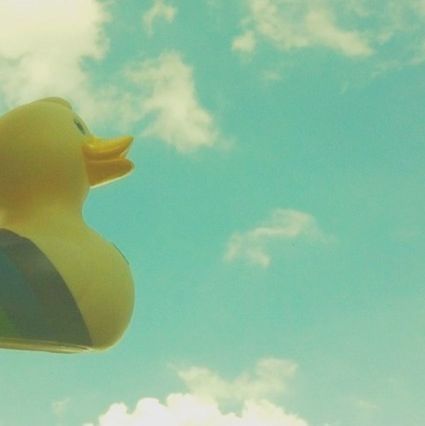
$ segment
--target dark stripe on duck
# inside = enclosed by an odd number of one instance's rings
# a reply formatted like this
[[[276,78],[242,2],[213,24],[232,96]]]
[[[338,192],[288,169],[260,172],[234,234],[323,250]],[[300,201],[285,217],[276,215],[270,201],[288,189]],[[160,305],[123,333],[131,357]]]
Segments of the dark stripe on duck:
[[[27,281],[15,264],[8,256],[6,252],[0,248],[0,304],[5,318],[2,322],[1,333],[8,337],[12,337],[10,327],[4,325],[6,321],[10,324],[13,324],[15,329],[19,336],[38,339],[43,336],[52,334],[44,319],[44,315],[32,290],[28,285]],[[4,328],[9,330],[8,334]],[[24,334],[20,333],[24,330]]]
[[[2,326],[0,315],[0,346],[2,337],[11,337],[1,333],[10,334],[10,323],[13,325],[22,339],[37,340],[56,342],[60,345],[73,344],[71,345],[91,346],[90,336],[80,311],[66,284],[54,266],[41,250],[31,241],[3,228],[0,232],[0,308],[7,317],[9,326]]]

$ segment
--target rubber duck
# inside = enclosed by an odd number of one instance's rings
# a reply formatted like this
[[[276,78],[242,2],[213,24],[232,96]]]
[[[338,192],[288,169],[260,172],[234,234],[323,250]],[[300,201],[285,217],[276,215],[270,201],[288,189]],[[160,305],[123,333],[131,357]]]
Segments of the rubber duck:
[[[85,223],[82,212],[84,202],[91,188],[109,183],[127,175],[135,167],[126,157],[133,139],[129,136],[106,140],[94,136],[80,116],[74,112],[70,103],[61,98],[52,97],[35,101],[12,110],[0,117],[0,347],[5,348],[67,353],[106,349],[115,344],[123,334],[131,318],[134,302],[134,285],[129,264],[119,250]]]

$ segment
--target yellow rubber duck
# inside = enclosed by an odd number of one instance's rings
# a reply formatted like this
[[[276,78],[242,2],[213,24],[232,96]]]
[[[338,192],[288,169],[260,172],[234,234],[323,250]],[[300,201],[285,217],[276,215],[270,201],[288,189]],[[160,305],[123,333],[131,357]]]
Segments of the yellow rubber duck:
[[[134,138],[127,136],[104,141],[91,134],[83,120],[74,112],[68,102],[60,98],[45,98],[19,107],[0,117],[0,347],[6,348],[60,352],[78,352],[91,349],[99,350],[109,348],[122,336],[132,315],[134,300],[134,285],[129,265],[117,248],[105,240],[85,223],[82,214],[83,203],[91,187],[102,185],[127,175],[135,166],[125,157]]]

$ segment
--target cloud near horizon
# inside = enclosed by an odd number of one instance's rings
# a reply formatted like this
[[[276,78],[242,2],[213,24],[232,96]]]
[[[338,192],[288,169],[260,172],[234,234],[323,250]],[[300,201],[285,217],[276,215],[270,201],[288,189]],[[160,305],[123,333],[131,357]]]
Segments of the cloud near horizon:
[[[189,389],[189,393],[175,393],[168,395],[163,403],[156,398],[142,398],[137,403],[135,409],[131,412],[125,403],[115,403],[110,406],[106,413],[99,417],[98,423],[86,423],[84,426],[200,426],[308,426],[308,422],[297,415],[289,413],[285,408],[268,399],[272,396],[279,396],[286,387],[288,379],[294,375],[297,366],[294,362],[284,359],[266,358],[258,361],[254,375],[245,372],[233,381],[227,381],[207,368],[201,367],[194,367],[177,372]],[[237,403],[240,407],[238,412],[226,410],[219,405],[223,400]]]
[[[269,267],[272,259],[268,247],[273,241],[286,242],[301,239],[308,241],[323,243],[328,243],[334,241],[333,237],[326,234],[320,229],[315,218],[310,214],[291,209],[282,209],[278,208],[273,211],[268,218],[255,228],[242,233],[237,232],[232,235],[228,243],[224,258],[226,261],[231,262],[239,258],[245,259],[251,264],[265,268]]]

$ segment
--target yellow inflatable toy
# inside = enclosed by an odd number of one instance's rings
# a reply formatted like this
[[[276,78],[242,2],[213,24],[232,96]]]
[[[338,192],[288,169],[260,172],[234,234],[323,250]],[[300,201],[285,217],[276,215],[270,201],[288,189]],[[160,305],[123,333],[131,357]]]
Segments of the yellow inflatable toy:
[[[92,135],[83,121],[72,109],[71,104],[60,98],[46,98],[17,108],[0,117],[0,347],[65,353],[105,349],[111,346],[121,337],[129,322],[133,310],[134,296],[133,282],[129,265],[118,249],[85,224],[82,214],[82,207],[90,187],[105,184],[126,175],[133,169],[133,165],[126,157],[133,138],[128,136],[107,140],[100,139]]]

